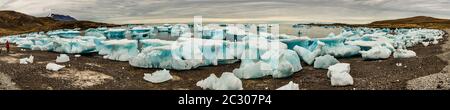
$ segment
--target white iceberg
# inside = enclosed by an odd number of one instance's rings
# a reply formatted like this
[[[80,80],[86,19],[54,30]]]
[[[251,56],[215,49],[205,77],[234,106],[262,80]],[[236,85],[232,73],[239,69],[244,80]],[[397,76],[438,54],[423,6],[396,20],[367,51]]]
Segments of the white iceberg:
[[[291,80],[289,83],[275,90],[299,90],[299,85],[295,83],[294,84]]]
[[[350,64],[346,63],[340,63],[333,65],[328,68],[327,76],[331,79],[331,85],[334,86],[344,86],[353,85],[353,79],[349,73],[350,73]]]
[[[173,78],[170,74],[169,71],[164,69],[165,70],[155,71],[154,73],[150,74],[144,74],[144,80],[154,83],[161,83],[172,79]]]
[[[53,63],[49,63],[46,65],[46,69],[49,70],[53,71],[57,71],[65,67],[65,66],[60,65]]]
[[[340,62],[337,59],[330,55],[325,55],[323,56],[317,57],[315,60],[314,64],[314,68],[327,69],[328,69],[328,67],[336,64]]]
[[[385,59],[389,58],[390,54],[391,56],[392,51],[389,49],[385,47],[379,46],[375,46],[377,47],[374,47],[367,51],[360,51],[361,54],[363,59],[366,60],[372,60]]]
[[[416,53],[415,52],[411,50],[402,49],[398,49],[394,51],[393,56],[395,58],[409,58],[416,57]]]
[[[22,64],[30,64],[34,62],[34,56],[31,55],[27,58],[23,58],[19,60],[19,63]]]
[[[196,85],[204,89],[219,90],[243,90],[242,83],[243,82],[232,73],[226,72],[222,74],[220,78],[218,78],[213,74],[212,74],[207,78],[203,80],[197,82]]]
[[[56,63],[63,63],[71,61],[70,60],[69,56],[66,54],[59,54],[61,55],[57,56]]]

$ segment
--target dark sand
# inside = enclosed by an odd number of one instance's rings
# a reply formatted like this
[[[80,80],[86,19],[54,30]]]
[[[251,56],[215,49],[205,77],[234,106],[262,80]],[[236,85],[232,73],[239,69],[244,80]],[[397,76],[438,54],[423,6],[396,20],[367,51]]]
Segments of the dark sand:
[[[129,65],[128,62],[122,62],[107,60],[96,54],[85,54],[78,58],[70,55],[71,61],[67,63],[61,63],[67,67],[57,72],[53,72],[45,69],[46,64],[50,62],[54,62],[59,53],[35,51],[22,51],[18,48],[14,48],[11,54],[0,53],[0,79],[10,79],[9,81],[0,81],[0,89],[15,89],[36,90],[97,89],[126,89],[139,90],[143,89],[148,90],[198,90],[202,89],[196,86],[196,82],[205,78],[214,72],[218,76],[224,72],[230,72],[234,69],[239,67],[240,63],[225,65],[221,65],[214,67],[202,67],[197,69],[186,71],[170,71],[174,79],[160,84],[153,84],[142,79],[145,73],[151,73],[159,69],[150,69],[136,68]],[[301,89],[310,90],[389,90],[402,90],[406,89],[406,81],[440,72],[448,63],[435,56],[443,52],[440,45],[447,41],[447,37],[437,45],[431,45],[427,47],[418,45],[410,49],[417,53],[418,57],[406,59],[398,59],[390,58],[386,60],[368,61],[364,61],[358,56],[353,58],[339,59],[339,61],[351,64],[351,75],[354,79],[354,85],[345,87],[332,87],[329,80],[326,76],[327,70],[317,70],[303,63],[302,65],[304,69],[299,72],[295,73],[292,77],[280,79],[274,79],[270,77],[266,77],[261,79],[243,80],[244,90],[263,90],[267,89],[272,90],[284,85],[291,81],[298,83]],[[29,56],[32,55],[36,58],[33,64],[24,65],[20,65],[18,60]],[[402,63],[403,67],[397,67],[395,63]]]

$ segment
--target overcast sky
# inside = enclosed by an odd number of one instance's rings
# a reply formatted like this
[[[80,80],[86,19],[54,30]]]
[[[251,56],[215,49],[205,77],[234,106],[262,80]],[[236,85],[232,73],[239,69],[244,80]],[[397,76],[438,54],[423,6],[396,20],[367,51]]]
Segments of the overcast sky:
[[[51,8],[56,13],[67,14],[79,19],[121,24],[126,23],[162,23],[185,22],[192,22],[193,16],[203,16],[203,20],[217,22],[258,22],[281,23],[312,22],[329,22],[352,23],[367,23],[377,20],[390,19],[423,15],[444,18],[450,18],[450,0],[0,0],[0,10],[13,10],[37,16],[47,16]]]

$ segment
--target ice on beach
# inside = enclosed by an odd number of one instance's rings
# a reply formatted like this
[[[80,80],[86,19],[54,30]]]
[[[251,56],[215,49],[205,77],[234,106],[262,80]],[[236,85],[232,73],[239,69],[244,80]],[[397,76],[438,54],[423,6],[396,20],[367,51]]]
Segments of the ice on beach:
[[[170,75],[169,70],[165,70],[164,68],[164,70],[156,71],[151,74],[145,73],[143,79],[144,77],[144,80],[154,83],[161,83],[172,79],[173,77]]]
[[[429,47],[430,42],[422,42],[423,46],[427,47],[428,45]]]
[[[322,47],[326,44],[321,43],[312,51],[311,51],[303,47],[297,46],[296,46],[292,49],[295,50],[299,56],[300,56],[301,60],[305,61],[305,63],[309,64],[307,65],[312,65],[315,59],[315,57],[318,57],[322,52]]]
[[[393,56],[395,58],[411,58],[416,57],[416,53],[415,52],[411,50],[402,49],[398,49],[394,51]]]
[[[60,65],[53,63],[49,63],[46,65],[46,69],[48,70],[55,71],[59,71],[61,69],[65,67],[65,66]]]
[[[375,46],[377,47],[372,47],[370,50],[366,51],[360,51],[361,54],[363,59],[366,60],[372,60],[385,59],[389,58],[392,52],[391,50],[385,47],[379,46]]]
[[[66,54],[59,54],[61,55],[57,56],[56,63],[63,63],[71,61],[70,60],[69,56]]]
[[[195,84],[203,89],[218,90],[243,90],[242,83],[243,82],[232,73],[228,72],[224,72],[219,79],[216,75],[212,74],[207,78],[198,82]]]
[[[203,62],[202,55],[202,54],[199,48],[195,48],[185,47],[187,48],[180,51],[181,47],[177,46],[174,47],[170,46],[163,46],[161,47],[150,47],[146,48],[140,53],[129,61],[130,65],[137,67],[146,68],[158,68],[167,69],[184,70],[188,70],[199,67]],[[192,49],[194,50],[189,50]],[[200,58],[195,58],[198,57]]]
[[[270,75],[274,78],[282,78],[290,76],[294,73],[300,71],[302,68],[300,61],[300,59],[296,53],[294,51],[285,49],[286,50],[272,50],[267,52],[261,56],[261,60],[253,60],[249,59],[241,60],[241,63],[240,68],[233,70],[233,73],[238,77],[244,79],[250,79],[259,78]]]
[[[165,46],[169,46],[175,43],[175,41],[171,41],[156,39],[147,39],[143,40],[140,40],[140,42],[142,45],[142,50],[143,48],[152,47],[156,47]]]
[[[74,55],[74,57],[81,57],[81,55],[77,54],[78,55]]]
[[[19,59],[19,63],[22,64],[30,64],[34,62],[34,56],[31,55],[27,58],[25,58]]]
[[[277,90],[299,90],[299,85],[298,84],[291,81],[289,83],[281,87],[276,89]]]
[[[100,55],[104,55],[104,58],[112,60],[121,61],[128,61],[139,53],[137,41],[135,40],[129,40],[123,39],[121,40],[114,40],[102,41],[101,45],[102,46],[98,47],[99,53]]]
[[[340,63],[333,65],[328,68],[327,77],[331,79],[331,85],[334,86],[344,86],[353,85],[354,82],[353,79],[350,74],[350,64],[346,63]]]
[[[334,57],[330,55],[325,55],[323,56],[317,57],[315,60],[314,64],[314,68],[327,69],[328,69],[328,67],[336,64],[340,62]]]
[[[126,37],[126,29],[110,29],[105,32],[105,36],[109,39],[117,39],[115,40],[120,39],[125,39]]]
[[[92,52],[96,50],[96,44],[93,42],[86,41],[79,39],[72,39],[58,38],[54,38],[53,41],[52,50],[56,52],[65,53],[88,53]]]

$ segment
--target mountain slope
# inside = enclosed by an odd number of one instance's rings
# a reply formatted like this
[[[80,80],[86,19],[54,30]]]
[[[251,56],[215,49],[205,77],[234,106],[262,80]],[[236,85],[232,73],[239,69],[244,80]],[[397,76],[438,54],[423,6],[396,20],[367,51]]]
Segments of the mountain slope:
[[[0,11],[0,36],[17,34],[31,32],[44,31],[48,31],[52,30],[70,28],[68,29],[75,28],[79,28],[83,29],[92,28],[103,26],[109,27],[116,26],[118,26],[113,24],[100,23],[88,21],[64,21],[66,22],[55,20],[49,17],[36,17],[17,12],[13,11]]]
[[[368,24],[368,26],[375,27],[390,27],[395,28],[399,27],[410,28],[416,27],[427,28],[450,28],[450,20],[448,19],[443,19],[430,17],[424,16],[417,16],[415,17],[405,18],[392,20],[388,20],[372,22],[373,23]]]

